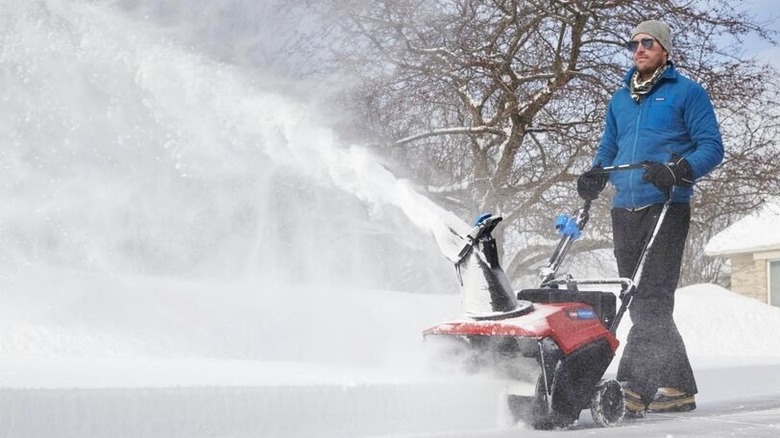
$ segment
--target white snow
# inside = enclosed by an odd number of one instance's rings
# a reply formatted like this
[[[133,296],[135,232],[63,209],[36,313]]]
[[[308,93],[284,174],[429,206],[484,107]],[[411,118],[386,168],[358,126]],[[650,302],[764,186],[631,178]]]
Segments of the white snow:
[[[286,288],[261,299],[251,297],[245,288],[228,284],[191,284],[115,277],[108,297],[102,281],[85,275],[67,283],[52,269],[46,282],[29,279],[17,282],[2,281],[4,300],[0,325],[0,387],[26,388],[248,385],[353,384],[426,380],[426,356],[422,347],[421,331],[430,326],[462,315],[458,295],[432,296],[386,291]],[[709,367],[727,362],[751,363],[780,362],[780,309],[733,293],[716,285],[697,285],[678,290],[675,317],[695,366]],[[627,318],[618,333],[623,341],[630,323]]]
[[[705,253],[710,256],[719,256],[737,253],[747,253],[765,250],[775,250],[780,249],[780,206],[779,200],[771,200],[764,204],[758,211],[743,218],[719,233],[710,240],[705,249]]]
[[[269,437],[429,436],[450,432],[456,436],[494,429],[512,431],[502,399],[503,385],[486,377],[449,372],[447,364],[432,364],[420,338],[423,328],[461,315],[458,295],[430,296],[389,291],[305,288],[281,288],[258,300],[247,293],[246,285],[178,282],[146,278],[107,278],[69,273],[70,281],[54,268],[32,278],[1,282],[4,300],[0,329],[0,402],[0,423],[14,422],[17,432],[0,436],[120,436],[208,436],[209,429],[235,436],[251,436],[259,430]],[[713,285],[698,285],[679,290],[675,317],[686,344],[701,388],[698,400],[703,410],[717,402],[780,395],[780,336],[780,310]],[[622,342],[630,325],[626,319],[618,333]],[[617,358],[607,373],[614,374]],[[89,419],[75,413],[91,412]],[[60,422],[35,420],[38,416]],[[587,427],[587,412],[580,421]],[[706,424],[693,431],[708,431]]]
[[[710,358],[715,362],[732,358],[743,358],[780,357],[780,336],[776,336],[780,331],[780,308],[771,306],[751,298],[736,294],[716,285],[697,285],[683,288],[677,291],[675,317],[679,329],[683,335],[690,355],[698,359]]]
[[[262,79],[182,49],[153,30],[151,23],[131,21],[117,12],[118,3],[11,0],[0,17],[5,34],[0,63],[3,104],[0,108],[0,161],[5,175],[0,198],[0,437],[174,437],[219,436],[308,437],[391,436],[508,429],[500,385],[489,378],[446,373],[432,364],[420,337],[424,328],[461,315],[454,269],[436,246],[457,248],[459,242],[448,240],[448,228],[464,229],[463,222],[414,192],[360,147],[344,147],[306,106],[287,98]],[[776,378],[780,354],[780,310],[709,284],[680,289],[675,316],[701,380],[703,401],[780,393]],[[750,388],[712,383],[721,375],[740,375]],[[425,284],[439,295],[406,292],[405,285]],[[618,333],[624,340],[629,319]]]

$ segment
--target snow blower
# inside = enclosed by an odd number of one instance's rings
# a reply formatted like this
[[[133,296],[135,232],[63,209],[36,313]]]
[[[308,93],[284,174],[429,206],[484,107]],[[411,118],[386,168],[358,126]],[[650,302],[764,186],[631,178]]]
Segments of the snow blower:
[[[603,377],[618,348],[616,330],[636,290],[646,256],[664,219],[669,203],[664,205],[652,234],[645,245],[632,278],[574,279],[568,275],[556,278],[557,272],[573,243],[580,235],[589,218],[590,200],[573,215],[562,214],[554,221],[561,238],[546,266],[540,271],[541,281],[538,287],[514,293],[505,273],[499,264],[496,242],[490,233],[503,218],[485,214],[476,219],[473,229],[462,239],[465,243],[455,266],[459,281],[464,315],[460,318],[424,330],[425,343],[450,360],[456,360],[468,372],[492,372],[507,382],[507,404],[513,418],[537,429],[565,428],[575,423],[583,409],[590,408],[593,419],[598,425],[606,427],[619,423],[625,415],[624,395],[620,382]],[[579,285],[619,285],[621,306],[616,309],[616,297],[614,292],[579,290]],[[604,167],[603,173],[647,167],[643,164]]]

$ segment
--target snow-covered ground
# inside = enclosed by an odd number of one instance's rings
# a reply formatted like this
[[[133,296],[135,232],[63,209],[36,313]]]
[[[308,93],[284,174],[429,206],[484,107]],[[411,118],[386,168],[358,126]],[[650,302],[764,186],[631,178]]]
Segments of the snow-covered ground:
[[[457,295],[432,296],[389,291],[289,288],[271,292],[259,301],[237,285],[190,283],[88,275],[63,278],[53,268],[45,276],[2,285],[6,297],[17,297],[3,306],[0,342],[0,436],[14,437],[93,436],[247,436],[284,437],[453,436],[508,436],[512,433],[541,434],[510,423],[504,408],[501,384],[486,377],[433,372],[421,343],[421,330],[460,314]],[[678,290],[677,319],[699,379],[699,417],[688,415],[644,420],[635,435],[677,427],[689,435],[709,436],[721,416],[755,415],[770,408],[780,415],[780,406],[766,402],[780,397],[780,310],[709,284]],[[780,417],[774,415],[769,427],[745,435],[738,431],[725,436],[757,436],[780,427]],[[584,411],[580,425],[593,434],[615,436],[596,429]],[[624,324],[618,334],[623,340],[629,324]]]
[[[440,227],[463,225],[396,178],[361,148],[342,146],[309,107],[277,93],[282,82],[213,61],[197,52],[197,41],[182,36],[188,27],[175,28],[182,3],[158,1],[108,2],[10,0],[0,17],[4,37],[0,60],[3,103],[0,108],[0,162],[4,171],[0,215],[0,437],[231,437],[530,436],[545,434],[508,423],[500,383],[488,378],[432,371],[421,337],[422,329],[460,315],[459,296],[439,292],[456,290],[455,272],[436,246]],[[651,436],[677,428],[682,436],[774,436],[779,423],[776,399],[780,398],[780,310],[708,284],[679,290],[676,317],[699,379],[701,419],[686,414],[630,427],[632,435]],[[164,16],[164,33],[144,13],[130,18],[118,5],[142,4]],[[584,414],[580,433],[613,436],[623,433],[591,428]],[[765,414],[763,429],[739,428]],[[713,420],[725,411],[731,426]],[[618,334],[624,340],[628,320]]]

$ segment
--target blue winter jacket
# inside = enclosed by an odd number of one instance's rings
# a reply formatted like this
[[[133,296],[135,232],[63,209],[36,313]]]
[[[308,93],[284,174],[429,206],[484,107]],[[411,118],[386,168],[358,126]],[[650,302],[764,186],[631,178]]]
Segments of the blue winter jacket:
[[[631,99],[629,84],[636,67],[628,71],[624,79],[625,85],[615,93],[610,101],[605,119],[605,128],[593,164],[604,166],[639,163],[643,161],[670,162],[674,155],[685,157],[692,169],[694,181],[714,169],[723,160],[723,147],[720,132],[711,102],[705,90],[697,83],[679,73],[671,63],[655,87],[638,102]],[[612,172],[609,177],[616,190],[612,206],[623,208],[635,208],[665,202],[665,195],[651,183],[643,180],[644,169]],[[674,186],[672,202],[689,202],[694,189]]]

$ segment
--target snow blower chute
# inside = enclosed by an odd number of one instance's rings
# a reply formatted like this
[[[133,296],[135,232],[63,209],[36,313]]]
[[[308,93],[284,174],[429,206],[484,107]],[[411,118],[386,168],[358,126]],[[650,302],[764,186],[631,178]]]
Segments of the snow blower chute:
[[[541,271],[541,283],[537,288],[521,290],[515,294],[498,260],[496,242],[490,233],[503,218],[484,215],[478,217],[472,230],[464,239],[465,244],[458,259],[454,261],[460,285],[464,315],[460,318],[424,330],[425,344],[435,344],[446,359],[457,359],[468,372],[486,371],[496,373],[507,382],[507,403],[513,418],[538,429],[546,429],[570,426],[578,419],[581,411],[589,406],[594,421],[601,426],[613,426],[622,420],[625,410],[622,386],[617,381],[602,379],[619,345],[615,331],[635,292],[647,252],[651,246],[668,208],[668,203],[664,206],[653,233],[648,241],[632,278],[594,279],[575,280],[569,276],[558,278],[556,274],[572,244],[580,235],[589,217],[590,201],[586,202],[573,216],[560,215],[554,225],[562,237],[547,264]],[[579,285],[609,285],[620,285],[620,307],[616,308],[616,296],[612,292],[579,290]],[[646,165],[605,167],[602,172],[636,169]]]

